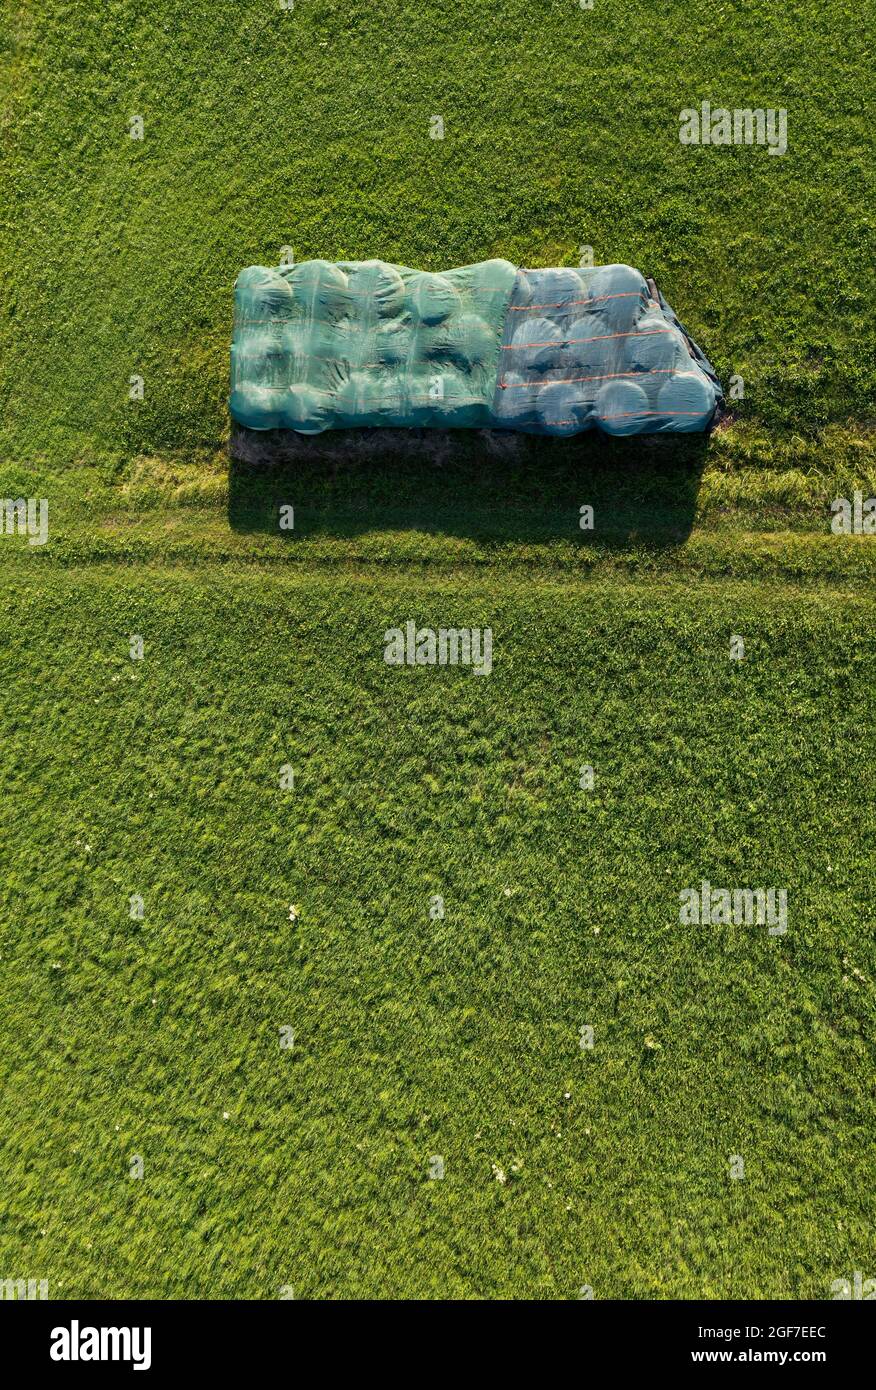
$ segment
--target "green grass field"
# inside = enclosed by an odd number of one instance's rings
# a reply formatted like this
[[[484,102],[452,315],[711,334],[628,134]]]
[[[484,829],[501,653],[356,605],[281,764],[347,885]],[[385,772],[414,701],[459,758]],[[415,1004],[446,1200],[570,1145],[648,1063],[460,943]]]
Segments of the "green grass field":
[[[834,1279],[876,1275],[873,1193],[876,789],[870,769],[876,702],[876,539],[830,534],[831,499],[874,494],[871,111],[865,78],[871,42],[853,5],[648,6],[642,0],[482,5],[183,3],[4,4],[0,237],[0,495],[49,499],[49,543],[0,535],[0,855],[0,1278],[48,1278],[52,1297],[309,1298],[579,1298],[829,1298]],[[652,275],[723,376],[742,375],[746,393],[709,439],[489,441],[477,434],[396,447],[327,440],[267,469],[230,460],[227,399],[232,280],[245,264],[276,262],[285,244],[301,259],[376,257],[434,269],[498,255],[526,265],[577,264],[581,245]],[[680,146],[678,112],[701,102],[788,108],[788,153]],[[491,626],[493,672],[386,666],[382,634],[412,618],[421,626]],[[680,925],[679,892],[701,883],[787,889],[788,928]],[[295,531],[277,529],[281,504],[295,505]],[[578,529],[581,505],[595,507],[594,532]],[[745,661],[730,660],[731,635],[745,637]],[[143,376],[145,399],[128,400],[130,376]],[[445,140],[428,138],[433,113],[445,118]]]

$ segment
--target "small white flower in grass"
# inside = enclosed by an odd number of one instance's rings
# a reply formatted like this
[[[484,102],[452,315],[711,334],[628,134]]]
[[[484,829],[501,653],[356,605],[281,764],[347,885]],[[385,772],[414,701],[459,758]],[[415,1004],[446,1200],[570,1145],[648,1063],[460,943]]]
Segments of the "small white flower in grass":
[[[507,1181],[507,1176],[503,1169],[494,1163],[491,1166],[493,1176],[495,1180],[501,1184],[505,1184]]]
[[[294,905],[289,905],[289,921],[294,922],[298,920],[300,915],[300,906],[292,904]]]
[[[512,892],[511,888],[506,887],[503,890],[504,895],[507,897],[511,896]]]
[[[226,1120],[230,1119],[230,1112],[226,1111],[223,1111],[223,1119]]]

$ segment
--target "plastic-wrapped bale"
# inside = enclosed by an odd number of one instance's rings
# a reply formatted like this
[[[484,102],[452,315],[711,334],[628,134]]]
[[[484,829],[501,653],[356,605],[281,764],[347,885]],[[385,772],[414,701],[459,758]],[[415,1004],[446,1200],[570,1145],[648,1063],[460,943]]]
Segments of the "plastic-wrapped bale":
[[[230,408],[235,420],[252,429],[288,428],[306,434],[354,426],[482,427],[490,425],[506,314],[516,279],[516,269],[506,261],[494,260],[435,274],[377,261],[332,263],[316,260],[289,267],[251,267],[241,272],[236,284]]]
[[[623,264],[592,268],[518,271],[505,328],[493,415],[494,427],[565,436],[596,426],[611,435],[705,431],[715,415],[722,388],[706,358],[689,338],[664,299],[636,270]]]
[[[563,436],[596,427],[612,435],[705,430],[713,418],[722,393],[716,374],[653,283],[625,264],[577,269],[517,270],[505,260],[494,260],[439,273],[423,272],[378,261],[332,263],[316,259],[291,267],[249,267],[236,281],[230,412],[238,422],[256,431],[282,427],[306,434],[359,426],[432,427],[488,427]]]

